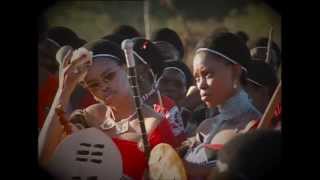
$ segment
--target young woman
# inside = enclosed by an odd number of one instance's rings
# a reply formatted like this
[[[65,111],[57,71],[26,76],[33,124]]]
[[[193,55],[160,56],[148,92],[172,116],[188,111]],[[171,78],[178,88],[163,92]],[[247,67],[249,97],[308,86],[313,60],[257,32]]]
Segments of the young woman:
[[[247,91],[254,105],[260,112],[264,113],[277,87],[278,83],[277,76],[275,71],[270,64],[268,64],[263,61],[251,61],[248,65],[248,82],[245,87],[246,93]],[[281,101],[276,107],[273,117],[271,121],[271,126],[277,129],[281,129]],[[258,127],[258,123],[256,120],[254,125],[249,122],[248,127],[252,125],[251,130]]]
[[[190,121],[193,113],[200,105],[201,107],[201,102],[199,93],[198,89],[194,85],[194,79],[190,71],[187,66],[183,63],[183,59],[185,52],[183,44],[181,39],[178,34],[174,30],[167,28],[162,28],[155,31],[152,35],[152,41],[155,45],[163,57],[166,64],[176,67],[180,68],[184,73],[186,77],[187,91],[184,96],[183,100],[179,100],[179,105],[183,110],[182,114],[184,122],[189,122],[185,123],[188,132],[190,132],[195,128],[195,123]]]
[[[188,68],[183,62],[179,61],[175,61],[173,62],[166,62],[164,65],[163,73],[162,74],[158,81],[159,83],[159,88],[161,95],[166,96],[167,96],[173,100],[174,100],[178,108],[180,114],[183,121],[183,124],[185,128],[185,133],[189,134],[186,131],[190,124],[192,116],[192,112],[185,108],[184,105],[186,98],[188,88],[192,85],[192,79],[193,79],[191,71]]]
[[[185,140],[184,133],[184,128],[181,116],[179,112],[175,102],[169,97],[161,95],[158,89],[158,78],[162,74],[164,66],[163,59],[161,54],[151,41],[141,38],[133,38],[134,46],[134,55],[136,63],[138,78],[139,83],[141,88],[141,94],[143,94],[143,99],[145,103],[152,107],[156,112],[160,113],[166,117],[169,121],[173,132],[176,139],[176,146],[180,145],[183,140]]]
[[[99,103],[90,106],[80,111],[71,117],[71,121],[79,124],[83,127],[95,127],[99,129],[112,139],[119,149],[123,163],[123,171],[125,175],[135,179],[142,179],[145,170],[147,166],[143,151],[138,147],[141,143],[141,133],[133,100],[131,91],[127,77],[124,54],[120,47],[109,41],[101,40],[84,45],[84,49],[81,49],[76,52],[69,51],[65,57],[63,65],[60,70],[60,85],[54,102],[62,108],[68,105],[70,97],[78,82],[88,89],[92,95]],[[40,161],[45,166],[61,139],[62,130],[57,115],[54,111],[55,107],[51,107],[51,110],[39,135]],[[143,105],[142,110],[145,120],[144,119],[149,142],[152,147],[161,142],[168,143],[173,145],[173,135],[168,120],[162,117],[147,105]],[[78,63],[89,62],[80,68],[76,68]],[[92,59],[90,54],[87,50],[92,51]]]
[[[193,84],[192,80],[193,80],[192,74],[187,65],[186,66],[183,62],[177,61],[173,62],[165,62],[164,64],[164,68],[161,76],[158,81],[159,81],[159,89],[162,95],[168,96],[169,97],[176,102],[177,105],[180,106],[182,105],[183,101],[186,97],[187,91],[192,84]]]
[[[257,109],[261,112],[263,113],[265,110],[277,86],[278,82],[277,78],[276,73],[270,64],[268,64],[263,61],[251,61],[248,65],[248,82],[245,87],[246,93],[247,91],[249,95],[252,100],[252,102]]]
[[[217,107],[219,114],[208,120],[207,125],[209,128],[208,132],[204,137],[202,142],[196,141],[192,145],[185,157],[187,170],[190,175],[201,176],[206,175],[211,157],[206,151],[203,145],[208,144],[217,133],[223,129],[243,129],[250,120],[259,118],[260,114],[250,102],[247,94],[243,89],[246,79],[245,75],[247,71],[246,67],[247,63],[250,59],[250,53],[244,41],[234,34],[227,32],[219,32],[211,35],[197,45],[196,51],[193,62],[194,74],[197,86],[200,90],[201,100],[206,104],[208,108]]]
[[[39,43],[38,48],[39,70],[39,86],[41,83],[41,87],[39,87],[39,111],[43,112],[39,114],[39,128],[41,128],[44,120],[50,108],[51,103],[58,88],[58,76],[59,64],[56,59],[56,55],[59,49],[60,48],[65,45],[69,45],[75,48],[79,48],[87,42],[82,39],[74,32],[70,29],[65,27],[54,27],[49,29],[45,32],[43,36],[43,40]],[[77,86],[72,96],[70,106],[74,108],[82,108],[92,104],[92,100],[87,92],[80,86]],[[44,70],[51,74],[44,73]]]

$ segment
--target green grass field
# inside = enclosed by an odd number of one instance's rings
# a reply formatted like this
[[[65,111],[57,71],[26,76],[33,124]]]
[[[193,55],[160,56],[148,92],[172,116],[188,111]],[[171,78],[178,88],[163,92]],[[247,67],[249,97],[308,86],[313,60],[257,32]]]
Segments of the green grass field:
[[[211,31],[223,26],[227,28],[232,32],[240,30],[247,32],[251,41],[262,36],[268,36],[269,27],[272,25],[274,29],[273,39],[281,48],[281,17],[268,6],[262,3],[252,3],[247,5],[240,10],[235,8],[228,11],[222,20],[218,19],[214,16],[205,18],[186,18],[179,13],[175,16],[171,15],[166,7],[161,7],[158,1],[151,1],[150,15],[151,31],[164,27],[168,27],[178,32],[184,43],[186,51],[184,60],[190,68],[192,64],[193,49],[196,42],[207,35]],[[97,39],[111,32],[112,29],[121,24],[128,24],[134,26],[144,35],[144,25],[143,2],[139,1],[124,1],[120,2],[114,1],[109,2],[99,1],[67,1],[65,2],[59,2],[47,10],[46,15],[48,21],[49,27],[56,26],[63,26],[68,27],[75,31],[79,36],[89,41]],[[206,3],[202,6],[208,6]]]

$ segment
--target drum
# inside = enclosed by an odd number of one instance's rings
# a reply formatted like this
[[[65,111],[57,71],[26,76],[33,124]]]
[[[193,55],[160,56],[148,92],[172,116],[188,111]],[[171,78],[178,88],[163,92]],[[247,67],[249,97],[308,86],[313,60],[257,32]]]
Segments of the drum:
[[[155,180],[187,180],[186,172],[182,161],[179,156],[173,148],[169,145],[164,143],[160,143],[151,150],[149,161],[149,175],[150,179]]]
[[[87,128],[71,135],[65,138],[58,146],[54,153],[52,158],[49,162],[48,167],[48,172],[52,175],[57,179],[62,180],[119,180],[122,176],[123,172],[122,165],[122,161],[120,152],[115,144],[110,137],[106,135],[100,130],[96,128]]]

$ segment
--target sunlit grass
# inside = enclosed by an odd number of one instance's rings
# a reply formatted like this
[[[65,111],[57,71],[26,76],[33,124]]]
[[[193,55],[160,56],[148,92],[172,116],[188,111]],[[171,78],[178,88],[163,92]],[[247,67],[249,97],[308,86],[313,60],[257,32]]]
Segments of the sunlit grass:
[[[268,36],[269,27],[273,24],[274,32],[273,39],[281,48],[281,17],[274,12],[268,6],[261,4],[251,4],[246,7],[245,14],[239,14],[236,9],[230,11],[223,21],[217,21],[214,17],[200,20],[200,19],[195,20],[185,19],[179,15],[176,17],[168,16],[168,12],[164,9],[160,9],[156,12],[150,11],[151,31],[164,27],[168,27],[178,32],[184,43],[186,51],[184,60],[191,69],[192,62],[193,50],[195,43],[212,31],[222,26],[227,27],[231,32],[235,32],[239,30],[246,31],[249,35],[251,40],[264,36]],[[70,1],[68,2],[61,2],[50,8],[47,12],[49,26],[63,26],[68,27],[75,31],[80,37],[90,41],[97,39],[111,32],[112,29],[121,24],[128,24],[134,26],[144,35],[143,3],[136,1],[129,2],[125,1],[120,2],[116,1],[105,2],[103,1]],[[154,16],[162,13],[166,14],[163,16]],[[188,33],[187,28],[192,33]]]

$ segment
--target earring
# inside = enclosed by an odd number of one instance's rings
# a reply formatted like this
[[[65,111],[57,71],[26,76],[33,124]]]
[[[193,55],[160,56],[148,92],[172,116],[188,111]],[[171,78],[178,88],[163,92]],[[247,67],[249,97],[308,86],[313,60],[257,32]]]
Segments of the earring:
[[[236,89],[238,85],[237,84],[235,81],[233,84],[233,89]]]

